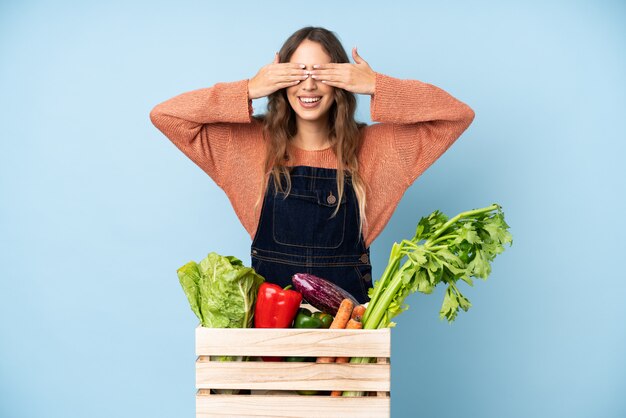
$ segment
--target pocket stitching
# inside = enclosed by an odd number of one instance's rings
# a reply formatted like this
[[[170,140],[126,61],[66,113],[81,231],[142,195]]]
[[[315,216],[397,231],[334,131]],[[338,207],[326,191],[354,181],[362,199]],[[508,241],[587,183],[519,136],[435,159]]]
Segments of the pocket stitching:
[[[273,204],[273,218],[272,233],[274,241],[279,244],[287,246],[296,247],[319,248],[323,248],[332,249],[337,248],[341,246],[345,238],[345,231],[346,211],[346,205],[340,206],[339,210],[344,218],[340,221],[342,225],[341,232],[341,238],[338,243],[334,246],[324,246],[306,245],[292,244],[281,241],[277,239],[276,234],[276,203],[277,199],[275,197]],[[316,201],[315,202],[318,206],[329,207],[318,204],[320,203],[315,196]]]

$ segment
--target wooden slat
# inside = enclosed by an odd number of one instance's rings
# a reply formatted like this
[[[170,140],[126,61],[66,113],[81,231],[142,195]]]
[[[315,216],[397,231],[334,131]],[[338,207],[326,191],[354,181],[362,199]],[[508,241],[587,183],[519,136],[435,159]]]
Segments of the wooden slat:
[[[356,391],[390,391],[390,364],[349,364],[301,362],[264,362],[260,361],[246,362],[233,362],[203,361],[205,357],[200,357],[196,363],[196,388],[215,389],[255,389],[278,390],[333,390]]]
[[[384,364],[388,366],[390,369],[390,359],[386,357],[380,357],[378,358],[377,359],[377,364],[381,365]],[[377,396],[382,397],[389,396],[389,392],[387,391],[377,391]],[[390,375],[388,377],[390,380]]]
[[[385,418],[390,416],[390,398],[378,397],[353,397],[307,396],[293,396],[233,395],[215,395],[207,396],[199,394],[196,397],[196,418],[223,417],[271,417],[280,418],[287,417],[291,418],[304,417],[347,418],[363,418],[368,417]]]
[[[198,326],[196,330],[196,355],[267,356],[287,356],[376,357],[390,357],[390,328],[376,330],[320,329],[309,330],[301,329],[245,329],[235,328],[225,329],[207,328]]]

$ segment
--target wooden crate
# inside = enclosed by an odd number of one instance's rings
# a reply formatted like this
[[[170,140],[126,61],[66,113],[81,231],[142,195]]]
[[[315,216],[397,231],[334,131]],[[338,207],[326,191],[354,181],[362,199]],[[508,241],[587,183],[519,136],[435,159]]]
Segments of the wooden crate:
[[[288,329],[220,329],[197,327],[196,332],[196,417],[322,417],[326,418],[373,417],[390,417],[390,329],[370,330]],[[231,362],[209,361],[210,355],[229,356],[293,356],[312,357],[323,356],[372,357],[377,359],[377,363],[363,364],[321,364],[309,362],[289,362],[235,361]],[[319,395],[298,395],[294,390],[345,391],[363,391],[371,395],[362,397],[335,397]],[[211,389],[245,389],[249,394],[228,395],[211,393]]]

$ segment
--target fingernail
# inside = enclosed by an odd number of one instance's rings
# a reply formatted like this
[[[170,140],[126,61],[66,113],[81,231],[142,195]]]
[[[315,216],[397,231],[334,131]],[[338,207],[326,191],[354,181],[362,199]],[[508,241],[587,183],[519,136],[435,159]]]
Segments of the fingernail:
[[[321,65],[317,65],[317,64],[312,67],[314,68],[319,68],[320,66]]]
[[[301,69],[302,68],[306,68],[307,67],[303,64],[300,64]]]

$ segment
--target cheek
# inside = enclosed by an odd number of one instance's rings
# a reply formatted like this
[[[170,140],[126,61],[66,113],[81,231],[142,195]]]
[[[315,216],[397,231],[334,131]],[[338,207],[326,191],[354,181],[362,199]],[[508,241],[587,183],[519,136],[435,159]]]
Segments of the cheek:
[[[334,92],[332,90],[329,94],[328,107],[332,106],[335,102]]]
[[[295,97],[295,93],[297,89],[297,86],[293,86],[285,89],[286,94],[288,99],[291,100]]]
[[[287,99],[289,102],[293,102],[292,103],[297,101],[296,92],[295,94],[295,89],[289,90],[288,88],[286,92]]]

